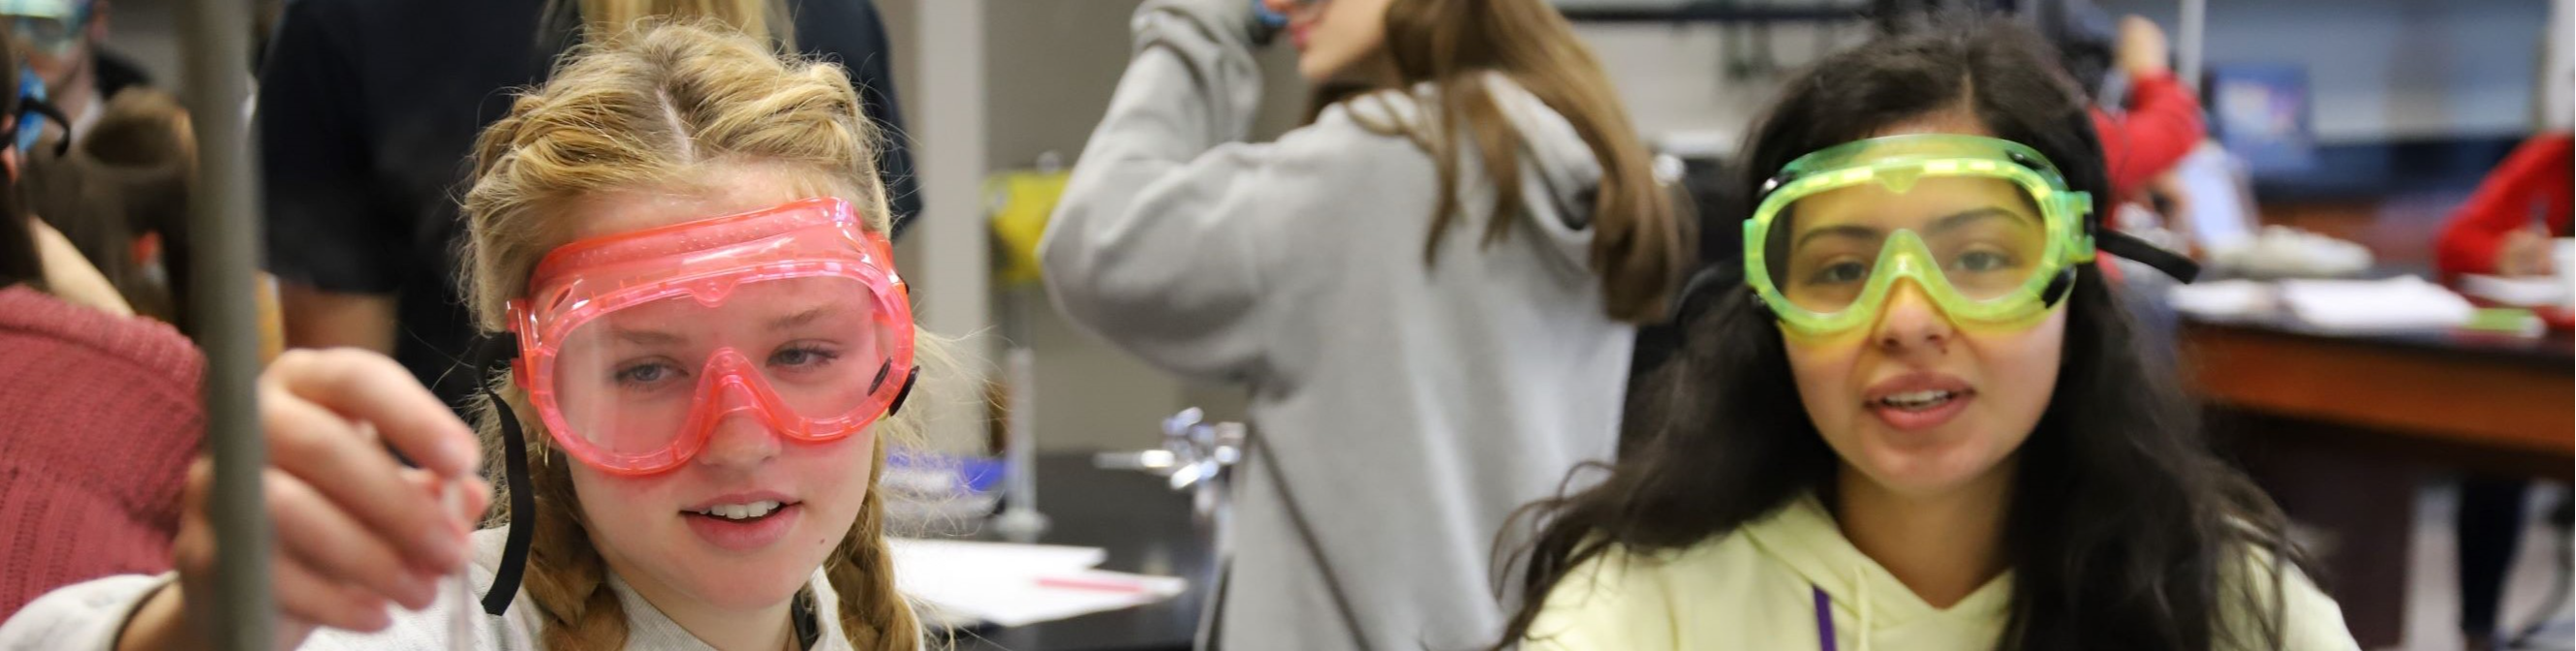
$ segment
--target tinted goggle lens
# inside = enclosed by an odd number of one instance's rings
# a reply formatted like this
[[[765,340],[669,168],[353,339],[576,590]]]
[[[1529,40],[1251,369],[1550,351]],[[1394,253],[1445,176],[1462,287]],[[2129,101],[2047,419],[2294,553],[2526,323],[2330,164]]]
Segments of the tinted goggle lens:
[[[647,460],[682,454],[697,435],[731,418],[748,418],[796,439],[821,440],[847,435],[871,422],[900,389],[909,371],[909,318],[891,312],[867,283],[845,276],[821,276],[745,282],[712,301],[702,294],[682,294],[617,309],[577,325],[562,337],[546,382],[566,436],[577,438],[611,459]]]
[[[1883,254],[1897,231],[1911,231],[1922,243],[1930,259],[1921,261],[1963,298],[1980,302],[2010,297],[2051,266],[2046,258],[2050,229],[2039,202],[2020,185],[2003,178],[1972,176],[1922,177],[1903,184],[1865,183],[1836,188],[1801,197],[1778,210],[1763,242],[1767,271],[1779,294],[1798,309],[1828,315],[1850,309],[1890,257]]]

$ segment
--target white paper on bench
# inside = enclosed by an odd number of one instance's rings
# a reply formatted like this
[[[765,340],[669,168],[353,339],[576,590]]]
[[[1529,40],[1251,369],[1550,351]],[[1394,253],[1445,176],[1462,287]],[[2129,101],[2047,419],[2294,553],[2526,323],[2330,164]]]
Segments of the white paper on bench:
[[[1105,559],[1106,551],[1098,548],[943,540],[897,539],[890,539],[899,591],[911,598],[935,607],[945,614],[1003,626],[1018,626],[1152,603],[1178,595],[1187,585],[1182,579],[1092,569]],[[1065,584],[1131,586],[1134,591],[1060,587]]]

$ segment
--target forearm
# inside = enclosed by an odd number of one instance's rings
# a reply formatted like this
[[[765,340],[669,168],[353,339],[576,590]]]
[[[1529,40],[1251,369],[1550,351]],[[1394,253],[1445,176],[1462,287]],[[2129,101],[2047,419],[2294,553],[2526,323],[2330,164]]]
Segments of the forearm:
[[[134,312],[117,288],[63,235],[40,220],[28,219],[29,224],[35,237],[47,292],[66,301],[122,316],[133,316]]]

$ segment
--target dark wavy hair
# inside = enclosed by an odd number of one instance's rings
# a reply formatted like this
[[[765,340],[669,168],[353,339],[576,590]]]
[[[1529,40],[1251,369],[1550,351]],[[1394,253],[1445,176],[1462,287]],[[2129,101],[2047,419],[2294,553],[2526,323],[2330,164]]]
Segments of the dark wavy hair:
[[[2251,559],[2271,557],[2287,568],[2306,565],[2287,538],[2285,517],[2246,477],[2217,458],[2202,437],[2195,407],[2175,384],[2175,375],[2136,348],[2135,328],[2098,269],[2085,265],[2071,294],[2061,367],[2049,405],[2020,452],[2003,543],[2014,581],[2003,649],[2140,649],[2201,651],[2220,647],[2229,627],[2221,613],[2265,613],[2251,622],[2263,640],[2234,640],[2225,647],[2274,648],[2280,645],[2279,587],[2286,572],[2267,572],[2274,599],[2259,598]],[[1617,464],[1576,470],[1608,476],[1594,486],[1526,507],[1516,518],[1536,520],[1539,534],[1500,566],[1520,568],[1503,581],[1527,597],[1495,648],[1509,648],[1526,637],[1548,594],[1570,571],[1614,549],[1643,553],[1684,548],[1730,533],[1810,492],[1830,491],[1840,465],[1802,408],[1776,321],[1741,280],[1740,261],[1737,268],[1701,288],[1681,309],[1686,340],[1678,357],[1646,378],[1629,416],[1646,438]],[[1762,181],[1801,154],[1864,137],[1912,118],[1965,109],[1997,136],[2030,146],[2058,165],[2074,190],[2108,195],[2102,154],[2083,101],[2043,40],[2029,29],[2001,19],[1953,18],[1935,29],[1887,38],[1827,58],[1793,81],[1750,140],[1739,196],[1758,197]]]

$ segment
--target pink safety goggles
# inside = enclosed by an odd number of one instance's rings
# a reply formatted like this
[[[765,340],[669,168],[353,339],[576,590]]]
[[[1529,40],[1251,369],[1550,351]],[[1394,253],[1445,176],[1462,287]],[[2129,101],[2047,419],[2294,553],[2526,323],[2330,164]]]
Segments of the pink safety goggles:
[[[851,203],[814,197],[764,210],[573,242],[548,253],[533,272],[530,294],[507,305],[522,360],[512,370],[556,443],[575,458],[602,471],[629,476],[666,472],[702,451],[713,430],[731,419],[748,419],[791,440],[819,443],[850,436],[899,408],[917,375],[908,289],[895,270],[885,236],[867,230]]]

